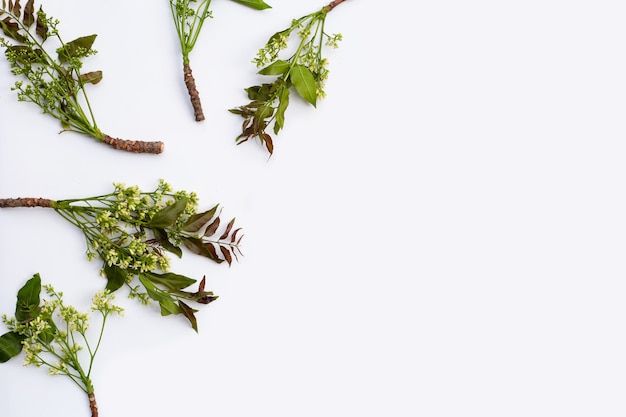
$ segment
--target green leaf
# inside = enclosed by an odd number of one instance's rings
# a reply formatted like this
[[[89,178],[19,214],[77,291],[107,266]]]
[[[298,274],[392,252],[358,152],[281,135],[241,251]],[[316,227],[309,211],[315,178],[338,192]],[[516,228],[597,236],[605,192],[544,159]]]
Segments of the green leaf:
[[[164,229],[154,228],[153,231],[155,236],[158,240],[158,243],[166,250],[177,255],[178,258],[182,258],[182,249],[169,241],[167,233]]]
[[[172,314],[180,314],[180,310],[174,300],[172,296],[157,288],[150,280],[150,279],[143,274],[139,274],[139,279],[145,288],[148,296],[159,303],[161,310],[161,315],[166,316]]]
[[[271,97],[273,84],[266,83],[259,86],[254,86],[244,89],[247,94],[249,99],[251,100],[268,101]]]
[[[154,215],[150,220],[148,224],[149,227],[164,228],[172,226],[185,209],[188,202],[188,198],[181,198],[180,200],[176,200],[173,204],[168,205]]]
[[[194,233],[197,232],[212,219],[219,205],[216,205],[212,208],[204,212],[192,215],[186,222],[182,229],[184,231],[190,232]]]
[[[286,85],[281,91],[279,97],[279,104],[278,104],[275,117],[274,132],[276,135],[284,126],[285,119],[284,115],[287,108],[289,104],[289,89]]]
[[[294,87],[300,96],[314,106],[316,106],[317,88],[313,73],[304,65],[296,64],[292,70],[289,77]]]
[[[180,300],[178,300],[178,304],[180,311],[189,321],[193,329],[197,332],[198,332],[197,322],[196,318],[194,314],[197,310],[192,309],[192,308]]]
[[[18,322],[23,322],[37,317],[39,313],[39,309],[41,286],[40,274],[35,274],[32,278],[28,280],[22,288],[18,291],[17,298],[15,317]]]
[[[8,17],[0,21],[0,27],[5,35],[19,42],[24,42],[28,39],[19,33],[19,25]]]
[[[65,44],[61,47],[56,50],[58,56],[61,63],[65,63],[69,61],[73,58],[78,58],[86,56],[90,50],[97,36],[96,33],[92,35],[80,37],[69,42]]]
[[[217,263],[222,263],[224,260],[219,257],[215,248],[211,242],[204,243],[201,239],[187,237],[183,239],[183,243],[192,253],[209,258]]]
[[[265,10],[263,9],[271,8],[271,6],[261,0],[231,0],[240,4],[259,10]]]
[[[290,65],[289,61],[281,60],[277,60],[259,71],[257,72],[262,75],[280,75],[284,73],[289,69]]]
[[[117,266],[109,266],[105,264],[103,268],[105,275],[107,279],[106,289],[112,292],[116,291],[126,283],[128,278],[128,271]]]
[[[22,341],[27,337],[14,332],[9,332],[0,336],[0,363],[4,363],[13,357],[17,356],[21,352],[22,348]]]
[[[151,272],[146,272],[142,274],[155,284],[159,284],[172,290],[179,290],[187,287],[195,283],[196,280],[185,276],[173,273],[167,273],[159,274]]]
[[[80,75],[80,80],[84,83],[90,83],[95,85],[95,84],[99,83],[102,79],[103,78],[102,71],[99,70],[97,71],[90,72],[83,74]]]

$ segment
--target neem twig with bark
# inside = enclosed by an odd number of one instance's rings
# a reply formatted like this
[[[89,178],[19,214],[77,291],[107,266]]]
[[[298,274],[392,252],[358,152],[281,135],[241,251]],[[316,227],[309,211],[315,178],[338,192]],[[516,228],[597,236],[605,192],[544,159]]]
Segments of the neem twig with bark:
[[[190,99],[193,109],[196,122],[205,120],[199,93],[197,89],[190,64],[189,55],[196,43],[203,25],[206,19],[212,17],[210,6],[211,0],[203,0],[198,3],[197,0],[170,0],[170,5],[172,16],[180,43],[183,62],[183,68],[184,80]],[[258,10],[270,8],[270,6],[261,0],[232,0]]]
[[[60,121],[64,131],[71,131],[90,136],[116,149],[130,152],[159,154],[164,148],[162,141],[151,142],[117,139],[102,132],[97,125],[85,89],[86,84],[96,84],[102,80],[102,71],[82,72],[82,59],[97,53],[92,47],[97,35],[83,36],[66,43],[62,40],[57,28],[59,21],[46,15],[41,8],[35,13],[34,0],[28,0],[22,9],[19,1],[3,0],[0,10],[0,29],[7,38],[0,38],[0,45],[5,48],[5,54],[14,75],[24,77],[24,81],[17,81],[12,89],[17,91],[18,101],[31,102],[40,107],[44,114],[48,114]],[[55,50],[56,56],[44,48],[44,43],[50,38],[55,38],[60,46]]]
[[[42,198],[16,198],[0,199],[0,208],[39,207],[52,209],[83,232],[87,246],[87,259],[92,260],[98,258],[103,262],[102,273],[107,279],[106,290],[115,291],[124,286],[129,288],[131,298],[136,298],[144,304],[148,304],[150,300],[158,302],[162,315],[183,314],[197,332],[195,310],[186,303],[190,301],[207,305],[218,298],[212,292],[204,290],[205,282],[204,277],[195,291],[186,291],[196,280],[185,276],[169,272],[169,261],[166,251],[182,257],[184,248],[217,263],[225,262],[229,265],[241,255],[240,245],[243,235],[239,236],[240,228],[234,228],[235,219],[230,220],[225,227],[221,225],[219,204],[203,212],[197,213],[198,202],[196,194],[183,191],[172,192],[170,185],[161,180],[155,191],[141,192],[137,186],[127,187],[122,184],[115,184],[113,192],[103,195],[76,199],[54,200]]]
[[[236,139],[238,145],[256,137],[271,155],[274,148],[272,137],[265,130],[273,123],[273,131],[275,135],[284,127],[286,110],[289,104],[290,90],[292,86],[300,97],[315,107],[318,99],[325,97],[324,84],[329,72],[327,68],[328,60],[321,55],[324,46],[336,48],[342,37],[340,33],[331,35],[325,32],[325,21],[328,13],[346,0],[335,0],[319,10],[292,21],[291,26],[271,36],[264,47],[260,49],[253,61],[259,69],[258,74],[277,77],[273,82],[245,88],[250,104],[228,110],[232,113],[237,114],[244,119],[241,133]],[[288,59],[279,59],[280,52],[288,47],[288,43],[292,36],[298,39],[296,51]]]
[[[104,328],[109,316],[122,314],[122,308],[112,304],[114,297],[108,290],[98,292],[92,299],[91,312],[98,312],[101,317],[99,336],[95,344],[87,338],[89,323],[89,313],[80,313],[74,306],[64,304],[63,293],[55,291],[51,285],[42,286],[39,274],[36,274],[18,291],[15,316],[10,318],[4,315],[3,320],[9,331],[0,336],[0,363],[4,363],[23,352],[25,357],[23,364],[47,367],[49,375],[59,375],[68,377],[82,390],[87,394],[92,417],[98,417],[98,408],[91,376],[95,356],[99,349],[102,340]],[[40,296],[42,288],[46,291],[46,299],[42,300]],[[83,361],[85,355],[89,355],[88,361]]]

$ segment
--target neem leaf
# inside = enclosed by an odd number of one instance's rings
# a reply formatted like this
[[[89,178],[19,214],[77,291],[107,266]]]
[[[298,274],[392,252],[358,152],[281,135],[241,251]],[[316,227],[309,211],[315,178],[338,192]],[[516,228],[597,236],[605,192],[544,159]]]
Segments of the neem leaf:
[[[30,28],[35,21],[34,12],[34,0],[28,0],[25,6],[24,5],[23,19],[22,21],[26,28]]]
[[[220,237],[219,240],[222,240],[226,238],[229,234],[232,229],[233,226],[235,221],[235,218],[233,218],[228,224],[225,231],[224,232]]]
[[[13,357],[17,356],[21,352],[22,348],[22,341],[27,337],[14,332],[8,332],[0,336],[0,363],[6,362]]]
[[[205,237],[209,237],[213,235],[217,230],[219,226],[220,222],[220,218],[218,216],[207,228],[205,231],[204,235]]]
[[[146,277],[153,283],[161,285],[168,288],[172,290],[179,290],[187,287],[195,283],[196,280],[185,276],[173,273],[167,273],[159,274],[151,272],[145,272],[144,275]]]
[[[177,255],[178,259],[182,257],[182,249],[169,241],[167,233],[164,229],[158,228],[154,228],[153,231],[155,236],[158,240],[158,243],[166,250]]]
[[[68,62],[71,58],[78,58],[86,56],[90,50],[97,36],[96,34],[80,37],[69,42],[65,44],[61,47],[56,50],[60,61],[62,63]]]
[[[105,263],[103,270],[107,279],[107,283],[105,288],[111,292],[115,291],[122,287],[127,280],[128,276],[128,271],[117,266],[109,266]]]
[[[0,22],[0,27],[5,35],[19,42],[25,42],[26,38],[18,32],[19,30],[19,25],[8,17],[1,21]]]
[[[289,69],[290,63],[284,60],[277,60],[259,71],[257,72],[262,75],[280,75],[284,73]]]
[[[264,2],[265,1],[259,0],[232,0],[243,5],[259,10],[263,10],[268,8],[272,7]]]
[[[39,313],[40,294],[41,290],[41,280],[39,274],[35,274],[32,278],[28,280],[22,288],[18,291],[17,298],[15,317],[18,322],[23,322],[35,318]]]
[[[149,297],[158,302],[160,306],[161,310],[161,315],[166,316],[172,314],[179,314],[180,310],[172,297],[168,294],[158,289],[150,280],[150,279],[143,274],[139,274],[138,278],[143,285]]]
[[[299,95],[314,106],[316,106],[317,90],[315,79],[313,73],[304,65],[296,64],[290,73],[289,78]]]
[[[182,199],[175,201],[176,202],[165,207],[161,210],[153,215],[148,224],[149,227],[163,228],[167,228],[175,223],[177,219],[182,213],[185,209],[188,201],[187,197]]]
[[[41,19],[40,18],[40,14],[44,14],[43,10],[40,5],[39,10],[37,14],[36,25],[36,33],[44,42],[48,37],[48,26],[46,22]]]
[[[186,222],[182,229],[184,231],[190,232],[194,233],[197,232],[206,224],[212,219],[219,205],[216,205],[212,208],[202,213],[195,214],[191,216]]]
[[[12,8],[11,6],[11,2],[9,2],[9,7],[14,15],[18,17],[20,16],[21,9],[20,2],[21,1],[17,0],[13,6]]]
[[[90,72],[83,74],[80,75],[80,79],[83,83],[87,83],[96,84],[101,81],[103,77],[102,73],[103,72],[99,70],[97,71]]]
[[[197,310],[195,310],[190,307],[186,304],[180,300],[178,300],[178,305],[180,312],[181,313],[188,319],[193,329],[197,332],[198,332],[197,322],[196,318],[194,314]]]
[[[273,84],[266,83],[259,86],[254,86],[244,89],[247,94],[249,99],[252,100],[266,101],[270,99],[272,91]]]
[[[279,104],[278,104],[275,116],[274,133],[277,134],[284,126],[285,117],[284,116],[286,110],[289,104],[289,89],[287,85],[286,87],[281,90],[279,97]]]
[[[232,264],[232,256],[229,248],[223,245],[220,245],[220,250],[229,266]]]

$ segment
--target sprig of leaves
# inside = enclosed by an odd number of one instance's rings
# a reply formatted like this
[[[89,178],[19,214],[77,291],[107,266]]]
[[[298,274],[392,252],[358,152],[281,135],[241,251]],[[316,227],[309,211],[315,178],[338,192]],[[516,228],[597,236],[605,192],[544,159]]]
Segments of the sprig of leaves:
[[[183,256],[183,248],[219,264],[225,262],[230,266],[241,254],[241,229],[234,226],[234,217],[225,226],[220,217],[221,211],[218,204],[204,212],[198,212],[197,194],[184,191],[173,192],[169,184],[161,180],[154,191],[142,193],[137,186],[129,187],[117,183],[112,193],[94,197],[60,200],[30,199],[0,199],[0,207],[31,207],[38,206],[52,208],[64,218],[79,228],[85,236],[89,261],[98,258],[103,261],[102,274],[107,280],[106,289],[112,292],[126,285],[129,289],[131,298],[137,298],[145,305],[155,300],[159,305],[162,315],[181,314],[188,319],[193,328],[197,331],[196,311],[186,303],[191,301],[201,304],[208,304],[218,298],[213,293],[205,290],[205,278],[202,279],[195,291],[184,290],[196,283],[195,279],[169,271],[170,264],[167,252],[175,254],[179,258]]]
[[[199,2],[196,0],[170,0],[170,7],[178,38],[180,43],[183,62],[184,81],[188,91],[193,109],[196,121],[201,121],[205,119],[200,98],[192,72],[190,65],[189,55],[195,46],[202,28],[206,19],[212,17],[212,11],[209,9],[211,0],[202,0]],[[266,9],[272,7],[261,0],[232,0],[236,2],[258,10]]]
[[[92,48],[97,35],[94,34],[80,37],[66,43],[62,39],[57,28],[59,21],[46,15],[41,7],[35,12],[34,0],[28,0],[22,9],[19,0],[2,0],[0,11],[0,29],[6,37],[0,38],[0,45],[5,48],[5,56],[9,63],[13,74],[24,79],[16,82],[12,90],[17,91],[18,101],[35,103],[42,111],[60,121],[64,131],[72,131],[92,137],[117,149],[133,152],[154,153],[163,152],[163,142],[130,141],[114,138],[102,132],[96,122],[85,88],[87,84],[98,84],[102,79],[102,71],[82,72],[83,59],[98,52]],[[49,46],[51,38],[59,45],[52,53]]]
[[[271,124],[275,135],[285,126],[285,112],[289,105],[290,91],[292,87],[301,98],[315,107],[318,99],[325,97],[324,84],[328,76],[328,60],[321,55],[324,47],[336,47],[341,39],[341,34],[329,34],[325,32],[325,21],[328,13],[344,0],[336,0],[320,10],[292,21],[291,26],[271,36],[264,47],[259,50],[253,61],[259,69],[258,74],[276,77],[273,82],[245,88],[250,104],[228,110],[243,117],[242,132],[236,139],[238,145],[256,137],[271,155],[274,148],[272,137],[266,131]],[[288,48],[288,43],[293,38],[299,38],[295,52],[287,59],[279,59],[280,52]]]
[[[3,315],[3,320],[9,331],[0,336],[0,364],[24,352],[24,365],[47,366],[50,375],[62,375],[69,378],[88,395],[92,417],[98,417],[98,410],[91,375],[95,357],[102,340],[104,328],[108,317],[123,312],[121,308],[112,304],[114,297],[108,290],[100,291],[93,297],[90,311],[99,313],[102,319],[98,338],[95,344],[89,342],[87,335],[89,324],[89,314],[79,312],[72,306],[64,305],[63,293],[55,291],[51,285],[42,286],[49,298],[41,301],[40,295],[42,288],[40,274],[35,274],[18,292],[14,318]],[[89,361],[81,362],[81,351],[86,351]]]

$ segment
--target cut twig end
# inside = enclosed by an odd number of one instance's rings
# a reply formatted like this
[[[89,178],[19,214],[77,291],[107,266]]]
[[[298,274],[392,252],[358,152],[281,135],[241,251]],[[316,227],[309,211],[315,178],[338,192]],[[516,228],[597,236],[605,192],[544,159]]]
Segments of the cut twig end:
[[[7,199],[0,199],[0,208],[15,208],[22,207],[31,208],[36,207],[53,208],[53,200],[41,198],[9,198]]]
[[[126,140],[115,138],[105,134],[102,141],[115,149],[129,152],[140,153],[146,153],[159,154],[163,152],[164,148],[164,143],[159,141],[152,142],[140,141]]]
[[[184,81],[187,88],[194,113],[195,119],[197,122],[205,120],[199,93],[196,87],[195,80],[192,74],[191,68],[189,64],[184,64]]]

